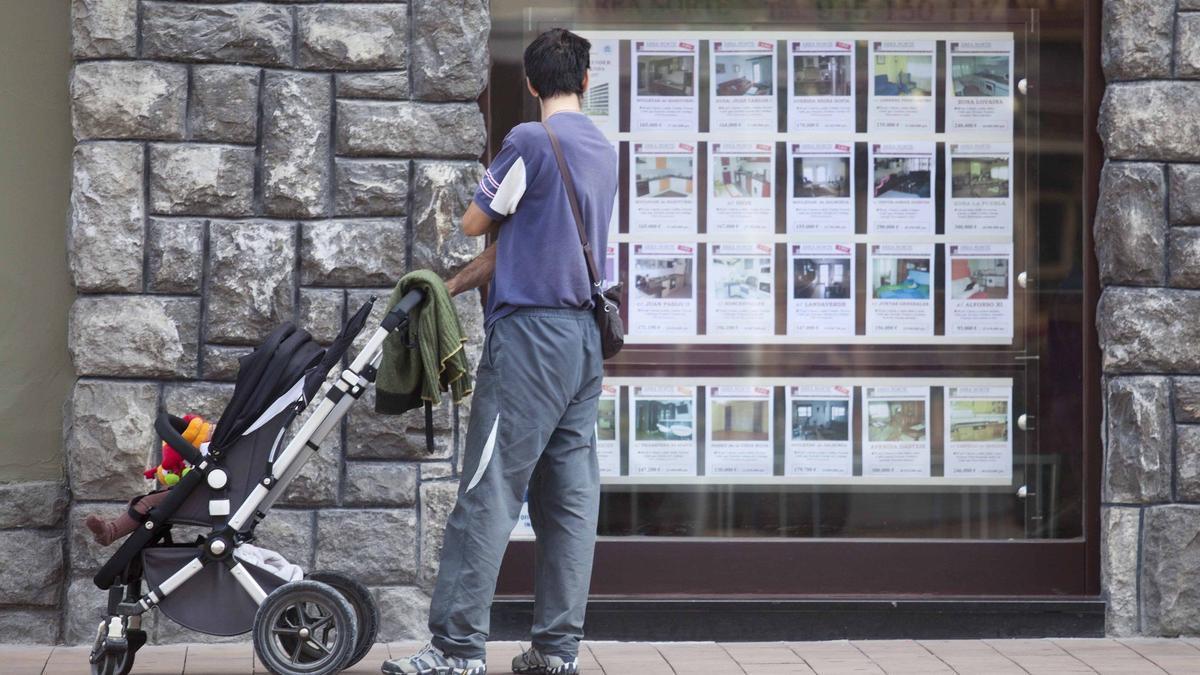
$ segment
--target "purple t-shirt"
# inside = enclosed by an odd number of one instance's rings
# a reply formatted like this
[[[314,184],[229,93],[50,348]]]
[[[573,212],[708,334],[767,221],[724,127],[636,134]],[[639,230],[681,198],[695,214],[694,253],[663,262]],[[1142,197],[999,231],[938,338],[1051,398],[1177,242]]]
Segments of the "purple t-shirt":
[[[474,202],[495,221],[501,222],[497,240],[497,257],[486,309],[486,326],[520,307],[592,308],[589,279],[574,220],[550,140],[541,123],[522,123],[510,131],[475,192]],[[553,114],[547,121],[558,137],[573,180],[598,270],[604,271],[609,227],[617,186],[617,156],[610,142],[585,114],[566,111]]]

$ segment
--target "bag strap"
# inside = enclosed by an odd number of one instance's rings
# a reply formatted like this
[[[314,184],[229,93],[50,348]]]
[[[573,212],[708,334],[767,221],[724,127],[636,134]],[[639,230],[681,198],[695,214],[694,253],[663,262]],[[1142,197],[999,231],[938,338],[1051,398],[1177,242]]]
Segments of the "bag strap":
[[[548,134],[557,162],[573,216],[578,232],[580,243],[584,254],[590,281],[594,289],[593,294],[598,293],[601,283],[599,274],[596,268],[593,254],[586,232],[582,215],[570,171],[566,162],[557,136],[548,124],[543,121],[542,125]]]

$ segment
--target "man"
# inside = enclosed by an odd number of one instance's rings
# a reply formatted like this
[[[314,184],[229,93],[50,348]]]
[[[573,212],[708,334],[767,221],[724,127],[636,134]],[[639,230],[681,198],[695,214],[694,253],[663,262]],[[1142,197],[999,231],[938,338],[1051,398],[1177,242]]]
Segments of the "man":
[[[496,235],[495,243],[446,284],[456,294],[490,283],[486,311],[486,339],[479,364],[457,503],[448,521],[430,613],[431,642],[413,656],[383,663],[385,674],[484,675],[490,610],[500,563],[526,493],[537,546],[535,611],[531,648],[513,660],[514,673],[578,674],[578,654],[591,572],[600,492],[594,433],[603,371],[599,333],[590,311],[592,291],[578,234],[547,131],[540,123],[524,123],[509,132],[463,217],[462,230],[469,236]],[[617,186],[617,157],[609,142],[581,110],[580,99],[587,86],[590,42],[563,29],[553,29],[537,37],[523,53],[527,88],[540,102],[541,118],[558,136],[571,174],[598,269],[603,269],[609,222]]]

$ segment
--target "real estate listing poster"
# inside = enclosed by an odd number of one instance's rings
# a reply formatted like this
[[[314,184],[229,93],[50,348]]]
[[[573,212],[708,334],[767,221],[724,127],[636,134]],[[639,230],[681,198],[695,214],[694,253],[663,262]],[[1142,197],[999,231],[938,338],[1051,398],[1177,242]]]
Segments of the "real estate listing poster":
[[[744,338],[774,335],[774,291],[773,244],[711,243],[708,247],[707,274],[706,335]]]
[[[946,155],[946,234],[951,235],[995,235],[1008,237],[1012,233],[1013,219],[1013,207],[1011,177],[1012,143],[966,144],[948,143]]]
[[[629,334],[637,336],[670,336],[691,337],[697,334],[697,296],[695,286],[696,248],[693,244],[645,243],[631,245],[630,270],[627,278],[632,280],[633,287],[630,291]]]
[[[936,41],[874,40],[870,42],[868,80],[870,94],[868,116],[868,130],[874,132],[931,132],[935,130],[936,108]]]
[[[869,244],[867,279],[871,287],[867,303],[866,334],[870,336],[931,336],[934,332],[934,304],[932,291],[934,250],[934,244]]]
[[[1011,338],[1013,334],[1014,307],[1013,302],[1012,244],[946,244],[946,336],[996,337]]]
[[[619,132],[620,90],[620,74],[619,41],[614,39],[592,39],[591,44],[589,74],[589,86],[581,98],[581,110],[592,120],[601,131],[610,136]]]
[[[931,475],[931,460],[929,428],[930,387],[926,386],[868,386],[863,388],[862,469],[863,476],[905,477],[927,477]]]
[[[855,132],[856,109],[855,104],[855,49],[853,39],[789,41],[788,46],[788,78],[791,88],[788,110],[788,131],[792,133],[815,132]]]
[[[853,386],[788,386],[786,399],[787,413],[786,427],[789,431],[785,455],[784,470],[786,476],[834,476],[845,477],[853,475],[853,452],[851,431],[853,423]]]
[[[990,477],[1011,479],[1013,467],[1011,430],[1011,387],[979,386],[948,386],[945,409],[945,445],[944,474],[948,477]]]
[[[771,234],[775,233],[775,182],[774,143],[714,142],[709,144],[710,161],[707,224],[707,233]]]
[[[631,131],[671,131],[698,132],[699,113],[697,67],[699,59],[698,41],[693,39],[648,41],[635,39],[632,43],[632,57],[634,72],[631,78]]]
[[[630,386],[630,421],[629,474],[633,476],[697,476],[697,446],[695,434],[695,421],[697,401],[695,387],[673,386]]]
[[[697,227],[696,164],[696,145],[690,143],[658,142],[652,143],[634,142],[630,155],[630,232],[635,234],[654,233],[695,233]]]
[[[948,65],[946,72],[946,132],[952,134],[986,135],[1011,140],[1013,124],[1013,41],[964,41],[950,40],[947,45]]]
[[[741,40],[713,40],[711,44],[710,63],[710,132],[775,132],[777,128],[777,112],[775,79],[775,44],[771,41]]]
[[[620,427],[619,388],[614,385],[603,385],[598,404],[598,413],[596,426],[597,452],[600,476],[619,476],[621,472],[621,465],[619,433]]]
[[[934,234],[936,229],[936,211],[933,186],[936,176],[936,144],[931,142],[870,144],[869,158],[872,186],[868,202],[868,232],[872,234]]]
[[[795,337],[842,337],[855,335],[855,307],[854,294],[855,280],[854,245],[849,242],[842,243],[788,244],[788,304],[787,335]]]
[[[602,272],[604,277],[602,289],[606,290],[614,285],[621,282],[620,275],[621,266],[620,261],[619,245],[615,244],[607,244],[606,249],[605,264]],[[615,231],[615,230],[610,232],[610,239]]]
[[[792,234],[826,234],[853,235],[855,230],[854,167],[854,147],[852,142],[839,143],[788,143],[787,184],[789,188],[787,218],[787,233]]]
[[[773,411],[773,386],[715,386],[708,389],[707,435],[705,449],[705,476],[769,476],[774,474]]]

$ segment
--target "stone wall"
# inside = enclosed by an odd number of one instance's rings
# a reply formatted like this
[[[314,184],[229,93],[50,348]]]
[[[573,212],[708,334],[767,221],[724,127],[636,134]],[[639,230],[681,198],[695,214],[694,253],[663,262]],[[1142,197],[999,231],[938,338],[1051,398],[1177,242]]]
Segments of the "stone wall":
[[[148,488],[140,472],[158,462],[153,420],[158,408],[217,416],[231,392],[238,359],[276,324],[292,320],[327,342],[366,297],[385,294],[406,270],[427,267],[448,275],[478,253],[481,245],[458,234],[457,223],[480,176],[486,129],[476,100],[487,80],[489,16],[486,0],[383,2],[190,2],[142,0],[73,0],[72,20],[74,67],[70,83],[75,147],[69,235],[69,266],[79,296],[70,313],[69,342],[78,379],[67,406],[65,437],[69,503],[55,486],[10,486],[51,505],[33,523],[29,510],[0,509],[0,532],[0,575],[14,588],[0,587],[0,640],[89,640],[105,599],[89,578],[113,550],[94,546],[81,523],[88,512],[118,513],[127,498]],[[360,405],[260,528],[261,542],[305,567],[349,570],[375,591],[383,611],[382,639],[417,637],[423,628],[443,520],[455,494],[461,413],[446,404],[436,414],[436,453],[426,455],[421,417],[378,418],[369,399]],[[482,339],[479,297],[471,294],[457,301],[475,347]],[[197,640],[168,621],[152,622],[152,641]],[[65,609],[61,630],[53,609]]]
[[[1108,604],[1108,631],[1114,634],[1180,635],[1200,632],[1200,419],[1200,78],[1200,1],[1185,0],[1105,0],[1103,62],[1108,85],[1100,114],[1100,132],[1107,154],[1095,222],[1096,251],[1103,290],[1096,316],[1103,358],[1106,409],[1102,509],[1102,581]]]

